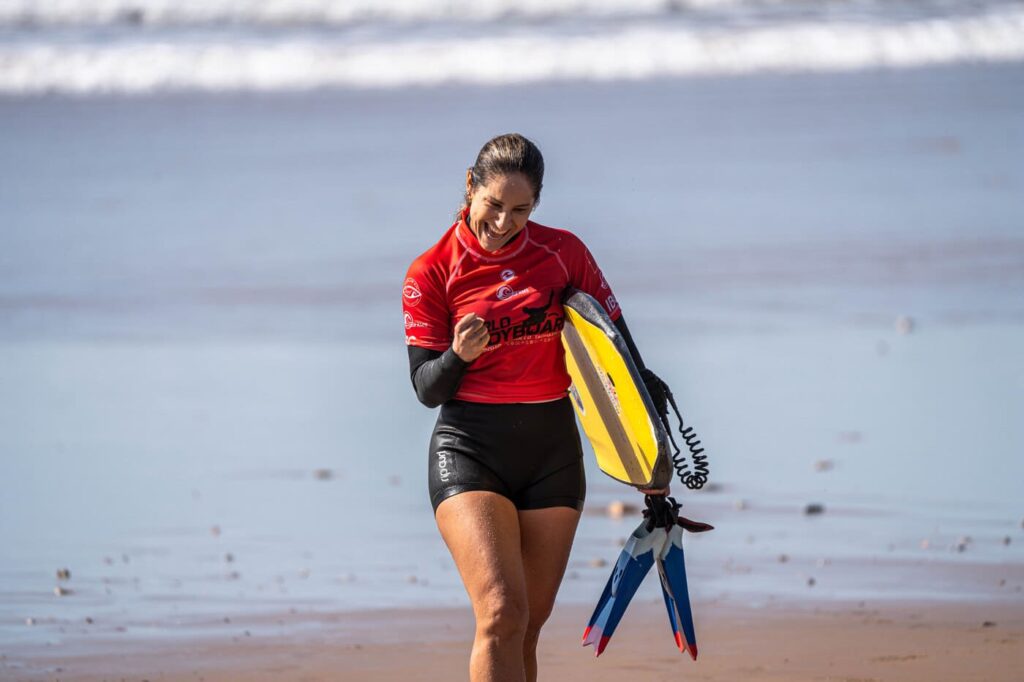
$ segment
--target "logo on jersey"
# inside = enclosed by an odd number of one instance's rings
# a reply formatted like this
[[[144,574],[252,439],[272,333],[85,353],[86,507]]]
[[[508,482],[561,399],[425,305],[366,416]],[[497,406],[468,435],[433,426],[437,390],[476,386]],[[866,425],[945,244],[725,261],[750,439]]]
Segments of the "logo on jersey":
[[[414,307],[418,305],[422,299],[422,295],[420,291],[419,286],[415,279],[411,278],[406,278],[403,288],[403,299],[410,307]]]
[[[511,269],[504,269],[500,274],[500,278],[505,282],[509,281],[515,277],[515,272]]]
[[[532,339],[543,340],[560,333],[564,325],[564,316],[561,306],[555,305],[554,290],[549,290],[548,299],[541,305],[529,306],[524,304],[521,309],[525,317],[515,322],[510,315],[503,316],[498,319],[488,319],[485,323],[490,333],[489,346],[494,346],[505,343],[533,343]],[[516,294],[524,293],[529,290],[514,292]]]
[[[503,285],[496,291],[496,297],[500,300],[505,300],[518,295],[529,292],[529,288],[518,290],[516,290],[512,287],[508,285]]]
[[[417,322],[409,312],[404,312],[404,320],[405,328],[407,329],[419,327],[421,328],[430,326],[428,324],[421,322]]]
[[[613,313],[617,310],[619,306],[614,296],[610,294],[605,301],[606,308],[608,309],[609,313]]]
[[[600,284],[602,289],[609,289],[609,286],[606,281],[602,273],[599,270],[598,274],[600,279]]]

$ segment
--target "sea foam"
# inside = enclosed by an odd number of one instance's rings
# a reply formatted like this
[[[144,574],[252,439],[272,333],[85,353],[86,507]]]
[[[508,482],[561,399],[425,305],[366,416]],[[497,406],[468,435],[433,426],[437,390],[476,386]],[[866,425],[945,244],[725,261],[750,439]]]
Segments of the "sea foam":
[[[496,20],[474,27],[464,22],[439,21],[402,27],[372,23],[358,26],[255,29],[244,27],[97,29],[5,29],[8,39],[0,41],[0,93],[19,95],[47,93],[113,93],[136,94],[184,91],[282,91],[324,88],[391,88],[455,84],[495,85],[573,80],[606,81],[665,77],[893,69],[970,62],[1024,61],[1024,7],[1000,4],[978,12],[895,19],[874,13],[866,17],[844,12],[841,18],[794,19],[791,5],[779,1],[787,16],[745,21],[732,9],[728,19],[697,20],[692,13],[667,13],[651,1],[650,16],[634,13],[624,20],[594,19],[592,6],[587,17],[536,23],[520,19]],[[126,0],[91,0],[92,15],[72,2],[48,2],[48,21],[63,17],[80,23],[125,12]],[[248,7],[245,3],[213,0],[203,15],[202,3],[145,3],[152,11],[179,12],[178,16],[231,18],[230,9]],[[322,21],[326,3],[289,1],[258,3],[244,11],[247,22],[255,16],[301,17],[303,6]],[[389,20],[424,11],[425,2],[389,2]],[[607,13],[626,12],[625,3],[608,0],[597,5]],[[25,3],[7,3],[0,16],[26,18],[13,10]],[[719,13],[729,7],[730,0],[702,0]],[[353,17],[361,6],[369,13],[369,3],[355,3],[346,10]],[[576,3],[565,0],[554,5],[568,14]],[[495,12],[502,3],[494,2],[477,11],[482,22],[486,7]],[[461,3],[448,3],[450,12]]]

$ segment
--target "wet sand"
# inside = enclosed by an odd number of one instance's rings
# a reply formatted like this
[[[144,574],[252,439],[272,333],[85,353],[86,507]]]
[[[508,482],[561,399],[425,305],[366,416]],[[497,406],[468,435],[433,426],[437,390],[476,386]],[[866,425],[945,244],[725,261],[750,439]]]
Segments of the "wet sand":
[[[605,654],[595,661],[590,649],[578,646],[580,631],[590,609],[577,606],[558,607],[543,635],[540,654],[541,679],[598,682],[627,679],[660,680],[839,680],[849,682],[892,680],[1020,680],[1024,667],[1024,606],[1019,603],[829,603],[811,607],[780,604],[754,608],[712,603],[698,605],[700,656],[696,663],[674,649],[660,603],[646,600],[633,604]],[[47,649],[6,656],[0,661],[0,677],[6,680],[63,680],[90,681],[129,679],[198,680],[217,682],[272,680],[417,680],[421,682],[465,679],[472,627],[468,610],[425,609],[329,614],[286,613],[233,620],[234,635],[132,643],[96,642],[90,652],[70,655]],[[279,636],[256,634],[270,623],[303,635]]]

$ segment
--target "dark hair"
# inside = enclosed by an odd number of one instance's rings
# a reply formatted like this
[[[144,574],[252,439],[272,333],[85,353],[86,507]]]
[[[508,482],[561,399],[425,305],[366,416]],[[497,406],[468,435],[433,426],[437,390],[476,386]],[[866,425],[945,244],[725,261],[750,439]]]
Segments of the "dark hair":
[[[509,133],[492,138],[481,149],[474,164],[470,169],[472,186],[477,187],[486,184],[496,177],[513,173],[520,173],[526,177],[534,192],[534,203],[538,203],[541,193],[544,170],[543,156],[535,144],[518,133]],[[469,203],[468,194],[465,198],[465,204]]]

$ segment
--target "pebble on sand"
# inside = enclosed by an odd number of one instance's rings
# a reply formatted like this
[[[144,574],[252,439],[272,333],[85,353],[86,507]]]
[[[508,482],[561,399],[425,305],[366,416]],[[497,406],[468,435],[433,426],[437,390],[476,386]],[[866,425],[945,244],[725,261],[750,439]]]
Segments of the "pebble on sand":
[[[29,626],[33,626],[36,624],[36,620],[30,617],[25,619],[25,624]]]
[[[59,586],[55,586],[53,591],[55,596],[61,597],[66,596],[72,593],[70,589]]]
[[[628,514],[633,514],[637,513],[638,509],[636,506],[619,500],[615,500],[608,504],[606,511],[607,515],[611,518],[619,519]]]
[[[985,621],[981,624],[983,628],[988,628],[995,627],[996,623],[992,621]]]
[[[825,509],[823,504],[817,503],[810,503],[805,506],[804,511],[804,515],[819,515],[824,513]]]
[[[221,535],[221,529],[219,525],[215,525],[211,526],[210,531],[212,536],[217,537]]]
[[[224,558],[225,562],[230,563],[234,562],[235,558],[233,554],[229,552],[225,554]]]
[[[748,509],[749,505],[747,501],[743,499],[739,499],[734,502],[734,508],[739,511]]]
[[[915,324],[913,318],[907,315],[901,315],[897,317],[895,324],[897,332],[902,335],[909,335],[914,329]]]
[[[593,568],[602,568],[607,565],[607,561],[602,558],[594,558],[589,561],[589,566]]]
[[[807,584],[809,587],[813,587],[816,583],[816,579],[813,577],[808,577],[807,580]]]
[[[844,431],[839,432],[837,437],[840,442],[850,444],[856,444],[862,442],[863,438],[862,432],[854,430]]]
[[[1002,541],[1003,545],[1007,546],[1011,544],[1012,540],[1010,536],[1005,536]]]
[[[94,619],[90,617],[86,617],[85,620],[86,623],[91,625],[92,624],[94,623]]]
[[[57,569],[56,575],[58,580],[66,581],[71,579],[71,573],[69,569],[65,568]]]
[[[815,471],[820,472],[825,472],[833,470],[835,466],[834,460],[828,459],[817,459],[814,464]]]
[[[787,554],[783,553],[778,555],[777,560],[780,563],[786,563],[789,561],[789,557]]]
[[[931,544],[929,539],[925,539],[921,540],[920,545],[921,549],[925,550],[929,549]]]
[[[314,470],[314,477],[318,480],[329,480],[333,478],[333,473],[330,469],[322,468]]]

